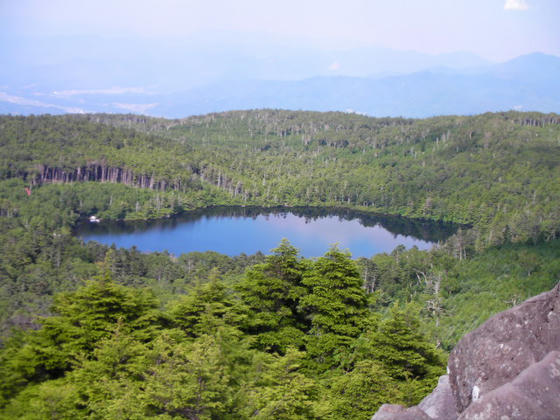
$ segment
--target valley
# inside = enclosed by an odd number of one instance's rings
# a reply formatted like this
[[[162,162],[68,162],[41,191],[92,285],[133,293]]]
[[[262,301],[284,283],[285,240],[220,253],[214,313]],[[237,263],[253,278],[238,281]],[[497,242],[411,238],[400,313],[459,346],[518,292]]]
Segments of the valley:
[[[50,406],[79,418],[85,413],[105,417],[188,416],[194,410],[202,417],[253,418],[255,413],[269,413],[281,402],[289,418],[367,418],[384,402],[416,405],[435,385],[445,370],[446,356],[464,334],[482,324],[490,316],[554,286],[560,275],[560,148],[560,115],[513,112],[423,119],[373,118],[359,115],[262,109],[203,115],[174,120],[133,115],[0,116],[0,325],[3,347],[0,352],[2,413],[10,418],[37,410],[45,416]],[[295,213],[314,221],[335,212],[341,220],[359,218],[364,226],[383,224],[390,230],[440,243],[429,250],[395,243],[386,249],[352,257],[342,246],[323,249],[319,255],[302,254],[294,244],[280,238],[269,249],[225,255],[213,250],[171,253],[164,250],[146,253],[133,246],[123,248],[81,240],[76,230],[90,215],[102,219],[94,228],[160,226],[217,212],[225,207],[257,219],[260,214]],[[244,242],[247,232],[244,227],[231,238],[222,233],[223,242]],[[191,392],[196,383],[205,383],[207,392]],[[162,390],[185,390],[181,399]],[[174,375],[178,365],[188,376]],[[100,377],[109,388],[95,385]],[[334,226],[320,228],[337,233]]]

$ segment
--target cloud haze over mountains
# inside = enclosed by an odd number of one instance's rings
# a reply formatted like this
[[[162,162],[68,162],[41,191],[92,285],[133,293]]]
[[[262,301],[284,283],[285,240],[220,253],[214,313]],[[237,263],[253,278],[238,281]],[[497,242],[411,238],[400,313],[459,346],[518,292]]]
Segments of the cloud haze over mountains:
[[[374,116],[423,117],[446,114],[468,114],[515,109],[548,112],[560,112],[560,87],[556,79],[560,71],[560,57],[538,53],[522,56],[506,62],[495,64],[469,53],[431,55],[408,51],[372,48],[328,52],[298,48],[266,52],[255,50],[250,54],[232,46],[225,51],[214,48],[203,50],[178,45],[168,46],[169,50],[156,49],[143,55],[130,49],[119,55],[126,45],[108,41],[105,47],[83,38],[85,51],[91,51],[90,60],[76,60],[60,65],[60,61],[37,60],[35,64],[15,60],[1,69],[0,112],[17,114],[82,112],[139,113],[157,116],[176,117],[235,109],[274,108],[358,112]],[[97,57],[88,42],[96,44],[104,58]],[[138,51],[151,46],[136,44]]]
[[[160,0],[156,9],[148,0],[110,2],[105,0],[79,2],[25,0],[0,4],[0,113],[129,112],[171,117],[236,109],[271,107],[296,109],[354,111],[372,115],[421,117],[443,114],[465,114],[514,109],[560,112],[560,97],[555,79],[559,73],[560,36],[554,16],[560,14],[560,4],[555,0],[478,0],[443,2],[435,0],[394,2],[350,0],[344,4],[328,0],[268,2],[266,6],[255,0],[240,0],[234,3],[212,0],[204,4],[191,1]]]

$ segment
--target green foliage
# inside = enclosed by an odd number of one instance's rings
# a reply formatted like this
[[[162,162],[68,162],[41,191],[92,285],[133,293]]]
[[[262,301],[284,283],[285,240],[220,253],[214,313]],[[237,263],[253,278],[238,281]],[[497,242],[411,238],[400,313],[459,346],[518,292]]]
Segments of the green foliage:
[[[393,253],[357,263],[335,247],[315,261],[303,260],[289,243],[284,242],[261,263],[254,266],[237,282],[237,268],[222,268],[232,283],[219,280],[219,267],[206,273],[207,281],[192,288],[162,311],[153,295],[145,290],[119,285],[107,278],[114,272],[126,277],[128,270],[137,270],[142,264],[125,264],[115,270],[126,255],[122,250],[107,250],[99,264],[102,276],[75,291],[55,296],[55,315],[42,320],[40,330],[14,334],[0,352],[1,416],[9,418],[148,418],[152,417],[169,418],[369,418],[382,403],[415,404],[434,387],[444,370],[445,356],[435,345],[451,342],[448,333],[458,334],[479,320],[480,308],[497,285],[503,289],[492,299],[520,298],[549,287],[559,270],[558,240],[544,245],[511,245],[462,260],[450,257],[441,250],[425,251],[396,249]],[[405,306],[390,305],[393,282],[399,282],[399,296],[411,302]],[[284,347],[273,348],[260,341],[272,331]],[[477,293],[476,309],[467,303],[472,293]],[[149,270],[150,262],[142,256],[136,256],[147,265],[139,271]],[[369,280],[374,291],[368,298],[365,293]],[[501,308],[490,305],[484,308],[489,314]],[[290,347],[290,328],[298,332]],[[202,275],[197,267],[195,254],[191,269]],[[434,299],[438,297],[441,310],[437,313]],[[261,330],[253,329],[257,318]]]
[[[247,391],[242,396],[248,403],[242,412],[243,418],[258,419],[307,419],[322,418],[316,414],[316,401],[318,397],[319,387],[318,383],[312,378],[307,377],[302,371],[302,364],[305,354],[289,346],[284,356],[263,354],[258,356],[256,364],[258,368],[256,378],[252,379]]]
[[[371,417],[383,403],[400,403],[404,401],[403,395],[398,382],[388,375],[382,363],[372,360],[362,360],[356,364],[353,370],[344,373],[333,378],[327,396],[326,407],[322,406],[323,412],[321,418],[338,419],[366,419]]]
[[[77,398],[77,391],[75,387],[64,379],[57,379],[28,387],[15,398],[10,401],[9,405],[5,408],[1,414],[3,418],[10,419],[41,420],[48,418],[69,420],[84,417],[80,409],[76,404]]]
[[[99,195],[90,200],[78,193],[73,199],[85,212],[99,211],[106,218],[151,218],[176,213],[184,209],[216,204],[232,204],[333,206],[471,224],[477,229],[458,247],[460,253],[510,241],[517,242],[554,239],[560,232],[558,205],[560,191],[558,185],[548,181],[560,177],[558,134],[557,117],[543,114],[510,112],[463,117],[454,116],[415,120],[366,117],[352,114],[257,110],[222,113],[177,120],[168,120],[104,115],[16,117],[0,116],[0,179],[23,178],[27,183],[68,182],[88,168],[97,168],[89,178],[146,187],[151,190],[118,188],[115,184],[108,189],[126,193]],[[1,213],[11,214],[18,209],[9,201],[0,200]],[[125,171],[126,176],[109,175],[109,169]]]
[[[278,248],[272,250],[272,254],[267,256],[263,264],[256,265],[247,271],[244,278],[237,287],[243,300],[247,305],[252,314],[248,317],[246,329],[250,333],[256,335],[258,348],[281,352],[285,351],[288,346],[302,347],[304,340],[304,332],[309,325],[300,307],[300,299],[305,295],[307,290],[303,283],[303,275],[308,265],[298,257],[298,250],[291,245],[284,238]]]
[[[559,125],[544,114],[510,112],[466,117],[440,117],[423,120],[379,119],[347,114],[259,110],[215,114],[175,121],[114,115],[0,117],[0,337],[0,416],[4,418],[278,418],[369,418],[382,402],[415,404],[436,384],[446,357],[437,347],[449,350],[460,337],[493,314],[552,287],[560,275],[560,198],[558,148]],[[433,251],[397,248],[393,252],[355,261],[335,247],[318,260],[304,260],[286,240],[269,255],[229,257],[210,252],[174,257],[165,252],[148,254],[81,242],[72,233],[80,218],[94,214],[104,219],[151,219],[218,204],[294,205],[359,209],[369,218],[375,212],[468,224]],[[421,231],[425,226],[417,219],[415,229]]]
[[[75,368],[66,378],[76,393],[74,403],[79,409],[80,416],[89,416],[97,418],[111,418],[120,419],[143,418],[143,407],[136,398],[144,386],[143,375],[148,364],[145,355],[148,350],[146,344],[140,342],[129,333],[125,332],[126,328],[120,320],[112,336],[101,339],[89,358],[83,352]]]
[[[560,240],[537,244],[510,244],[488,249],[469,258],[455,258],[443,250],[419,251],[415,249],[376,255],[369,260],[359,260],[362,271],[368,278],[364,280],[369,291],[373,291],[376,298],[372,306],[374,310],[383,311],[397,300],[416,303],[422,322],[419,328],[435,342],[448,351],[463,335],[477,327],[492,315],[522,302],[532,296],[552,288],[560,277]]]
[[[351,340],[359,335],[364,325],[364,321],[367,317],[367,300],[356,265],[350,258],[350,254],[341,251],[334,245],[324,256],[315,261],[311,269],[304,275],[303,283],[311,290],[301,301],[301,306],[309,314],[311,321],[311,330],[307,342],[308,353],[322,369],[327,368],[335,363],[333,357],[342,346],[346,346]]]
[[[216,337],[205,335],[192,343],[175,343],[168,341],[164,335],[155,342],[152,357],[157,358],[157,362],[150,367],[143,386],[145,390],[142,396],[148,412],[159,415],[163,414],[172,417],[183,417],[196,419],[224,418],[225,414],[230,411],[232,402],[234,389],[231,385],[232,378],[230,375],[228,363],[231,357],[225,353],[220,334]]]
[[[174,301],[170,311],[174,325],[182,330],[190,337],[199,337],[204,334],[215,333],[219,327],[227,325],[233,327],[241,327],[247,323],[247,308],[233,296],[226,286],[215,277],[215,271],[210,273],[211,278],[208,283],[199,286],[193,289],[189,294]]]
[[[88,279],[100,274],[108,247],[91,242],[84,244],[73,235],[73,225],[83,209],[78,208],[81,200],[99,198],[95,193],[106,191],[108,197],[112,188],[135,192],[139,191],[149,195],[149,191],[118,185],[88,183],[72,185],[49,185],[34,189],[30,197],[26,195],[22,181],[0,181],[0,197],[5,196],[14,204],[14,213],[6,216],[0,216],[0,336],[5,337],[13,326],[28,328],[36,325],[36,316],[51,314],[52,296],[57,293],[74,290]],[[174,260],[168,253],[143,254],[133,247],[129,250],[114,248],[109,270],[116,283],[138,287],[149,286],[162,302],[167,302],[179,294],[185,294],[194,282],[207,282],[208,274],[213,267],[228,278],[241,275],[246,267],[262,261],[263,255],[229,257],[212,252],[185,254]],[[68,198],[77,194],[77,200]]]
[[[110,336],[118,324],[144,342],[152,339],[161,325],[163,319],[156,310],[157,302],[151,293],[141,290],[130,289],[120,286],[105,278],[101,278],[72,293],[59,294],[55,300],[54,310],[58,316],[41,319],[41,330],[28,332],[20,347],[19,351],[15,352],[14,343],[6,347],[8,374],[1,379],[5,396],[18,391],[21,386],[30,383],[40,382],[50,378],[57,378],[70,369],[83,355],[91,352],[99,341]]]
[[[239,283],[229,286],[218,279],[218,269],[210,270],[208,281],[193,288],[162,311],[153,295],[147,291],[117,284],[110,277],[118,260],[118,251],[110,249],[105,253],[101,268],[102,276],[73,292],[61,293],[55,297],[54,316],[42,319],[40,329],[14,335],[0,352],[1,368],[2,416],[28,418],[51,416],[62,418],[120,418],[265,419],[368,417],[383,400],[413,402],[429,391],[428,387],[442,370],[443,360],[418,332],[417,321],[395,310],[391,318],[381,321],[368,311],[367,300],[355,262],[335,247],[315,261],[303,260],[286,240],[263,263],[253,266]],[[277,347],[262,344],[273,332],[278,338]],[[290,346],[291,330],[298,331]],[[251,284],[258,286],[251,294]]]
[[[393,307],[389,318],[380,323],[378,329],[371,339],[371,357],[383,363],[388,374],[393,378],[406,383],[403,390],[405,395],[404,401],[408,405],[417,404],[437,383],[438,377],[445,373],[443,366],[443,357],[436,349],[434,345],[426,341],[420,332],[420,325],[419,320],[408,312]]]

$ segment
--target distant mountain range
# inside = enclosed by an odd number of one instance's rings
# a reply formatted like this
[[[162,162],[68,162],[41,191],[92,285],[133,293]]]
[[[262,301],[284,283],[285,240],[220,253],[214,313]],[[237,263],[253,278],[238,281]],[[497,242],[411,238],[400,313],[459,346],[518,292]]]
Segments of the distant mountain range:
[[[82,112],[128,112],[167,117],[178,117],[237,109],[274,108],[326,111],[332,110],[361,113],[373,116],[427,117],[436,115],[469,114],[510,110],[560,112],[560,57],[537,53],[521,56],[503,63],[491,64],[474,55],[462,53],[433,56],[411,52],[399,52],[378,49],[360,52],[331,53],[306,58],[302,51],[292,58],[291,71],[275,71],[278,77],[281,73],[285,78],[266,78],[275,75],[274,67],[290,68],[290,59],[284,56],[252,58],[230,68],[234,74],[228,75],[219,70],[204,82],[200,80],[192,86],[179,81],[181,72],[177,68],[160,70],[170,74],[165,86],[156,83],[151,87],[140,87],[139,74],[130,78],[136,85],[129,87],[103,87],[90,89],[74,80],[66,85],[53,77],[34,84],[22,85],[23,81],[0,84],[0,113],[23,114]],[[191,64],[192,70],[205,69],[211,64],[219,65],[218,56],[212,56],[204,66],[202,62]],[[241,57],[232,54],[221,61],[230,64]],[[0,74],[6,81],[13,70],[1,70]],[[31,81],[29,69],[26,80]],[[296,78],[313,74],[318,76]]]
[[[433,69],[402,75],[373,78],[344,77],[340,76],[311,78],[299,81],[242,81],[216,84],[168,96],[152,109],[149,113],[177,117],[187,115],[235,109],[277,108],[325,111],[334,110],[362,113],[373,116],[387,116],[424,117],[453,114],[469,114],[516,109],[527,111],[560,112],[560,58],[538,54],[530,54],[502,64],[469,70]]]

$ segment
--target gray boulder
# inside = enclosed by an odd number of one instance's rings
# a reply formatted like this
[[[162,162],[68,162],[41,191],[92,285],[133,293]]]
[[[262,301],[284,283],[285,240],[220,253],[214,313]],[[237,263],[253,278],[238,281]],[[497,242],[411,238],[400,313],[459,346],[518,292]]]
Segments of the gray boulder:
[[[523,370],[540,361],[551,351],[560,350],[560,282],[553,290],[536,296],[513,308],[496,315],[477,329],[465,335],[453,350],[449,356],[450,383],[459,414],[463,412],[473,401],[483,397],[491,391],[515,379]],[[556,418],[560,418],[560,413],[556,413]]]
[[[455,402],[450,385],[448,375],[444,375],[439,378],[438,384],[434,391],[423,399],[418,406],[423,411],[431,418],[435,420],[453,420],[457,419],[458,415]]]
[[[522,372],[511,382],[503,385],[489,392],[476,401],[472,402],[460,416],[459,420],[505,419],[512,420],[558,420],[560,416],[560,351],[552,351],[542,361],[533,364]]]
[[[400,405],[388,404],[383,404],[372,418],[371,420],[432,420],[429,416],[416,406],[408,408],[404,407]]]
[[[437,386],[431,394],[424,398],[418,406],[407,408],[400,405],[387,404],[383,404],[371,420],[456,420],[458,416],[455,406],[455,402],[449,384],[449,378],[447,374],[439,378]]]

